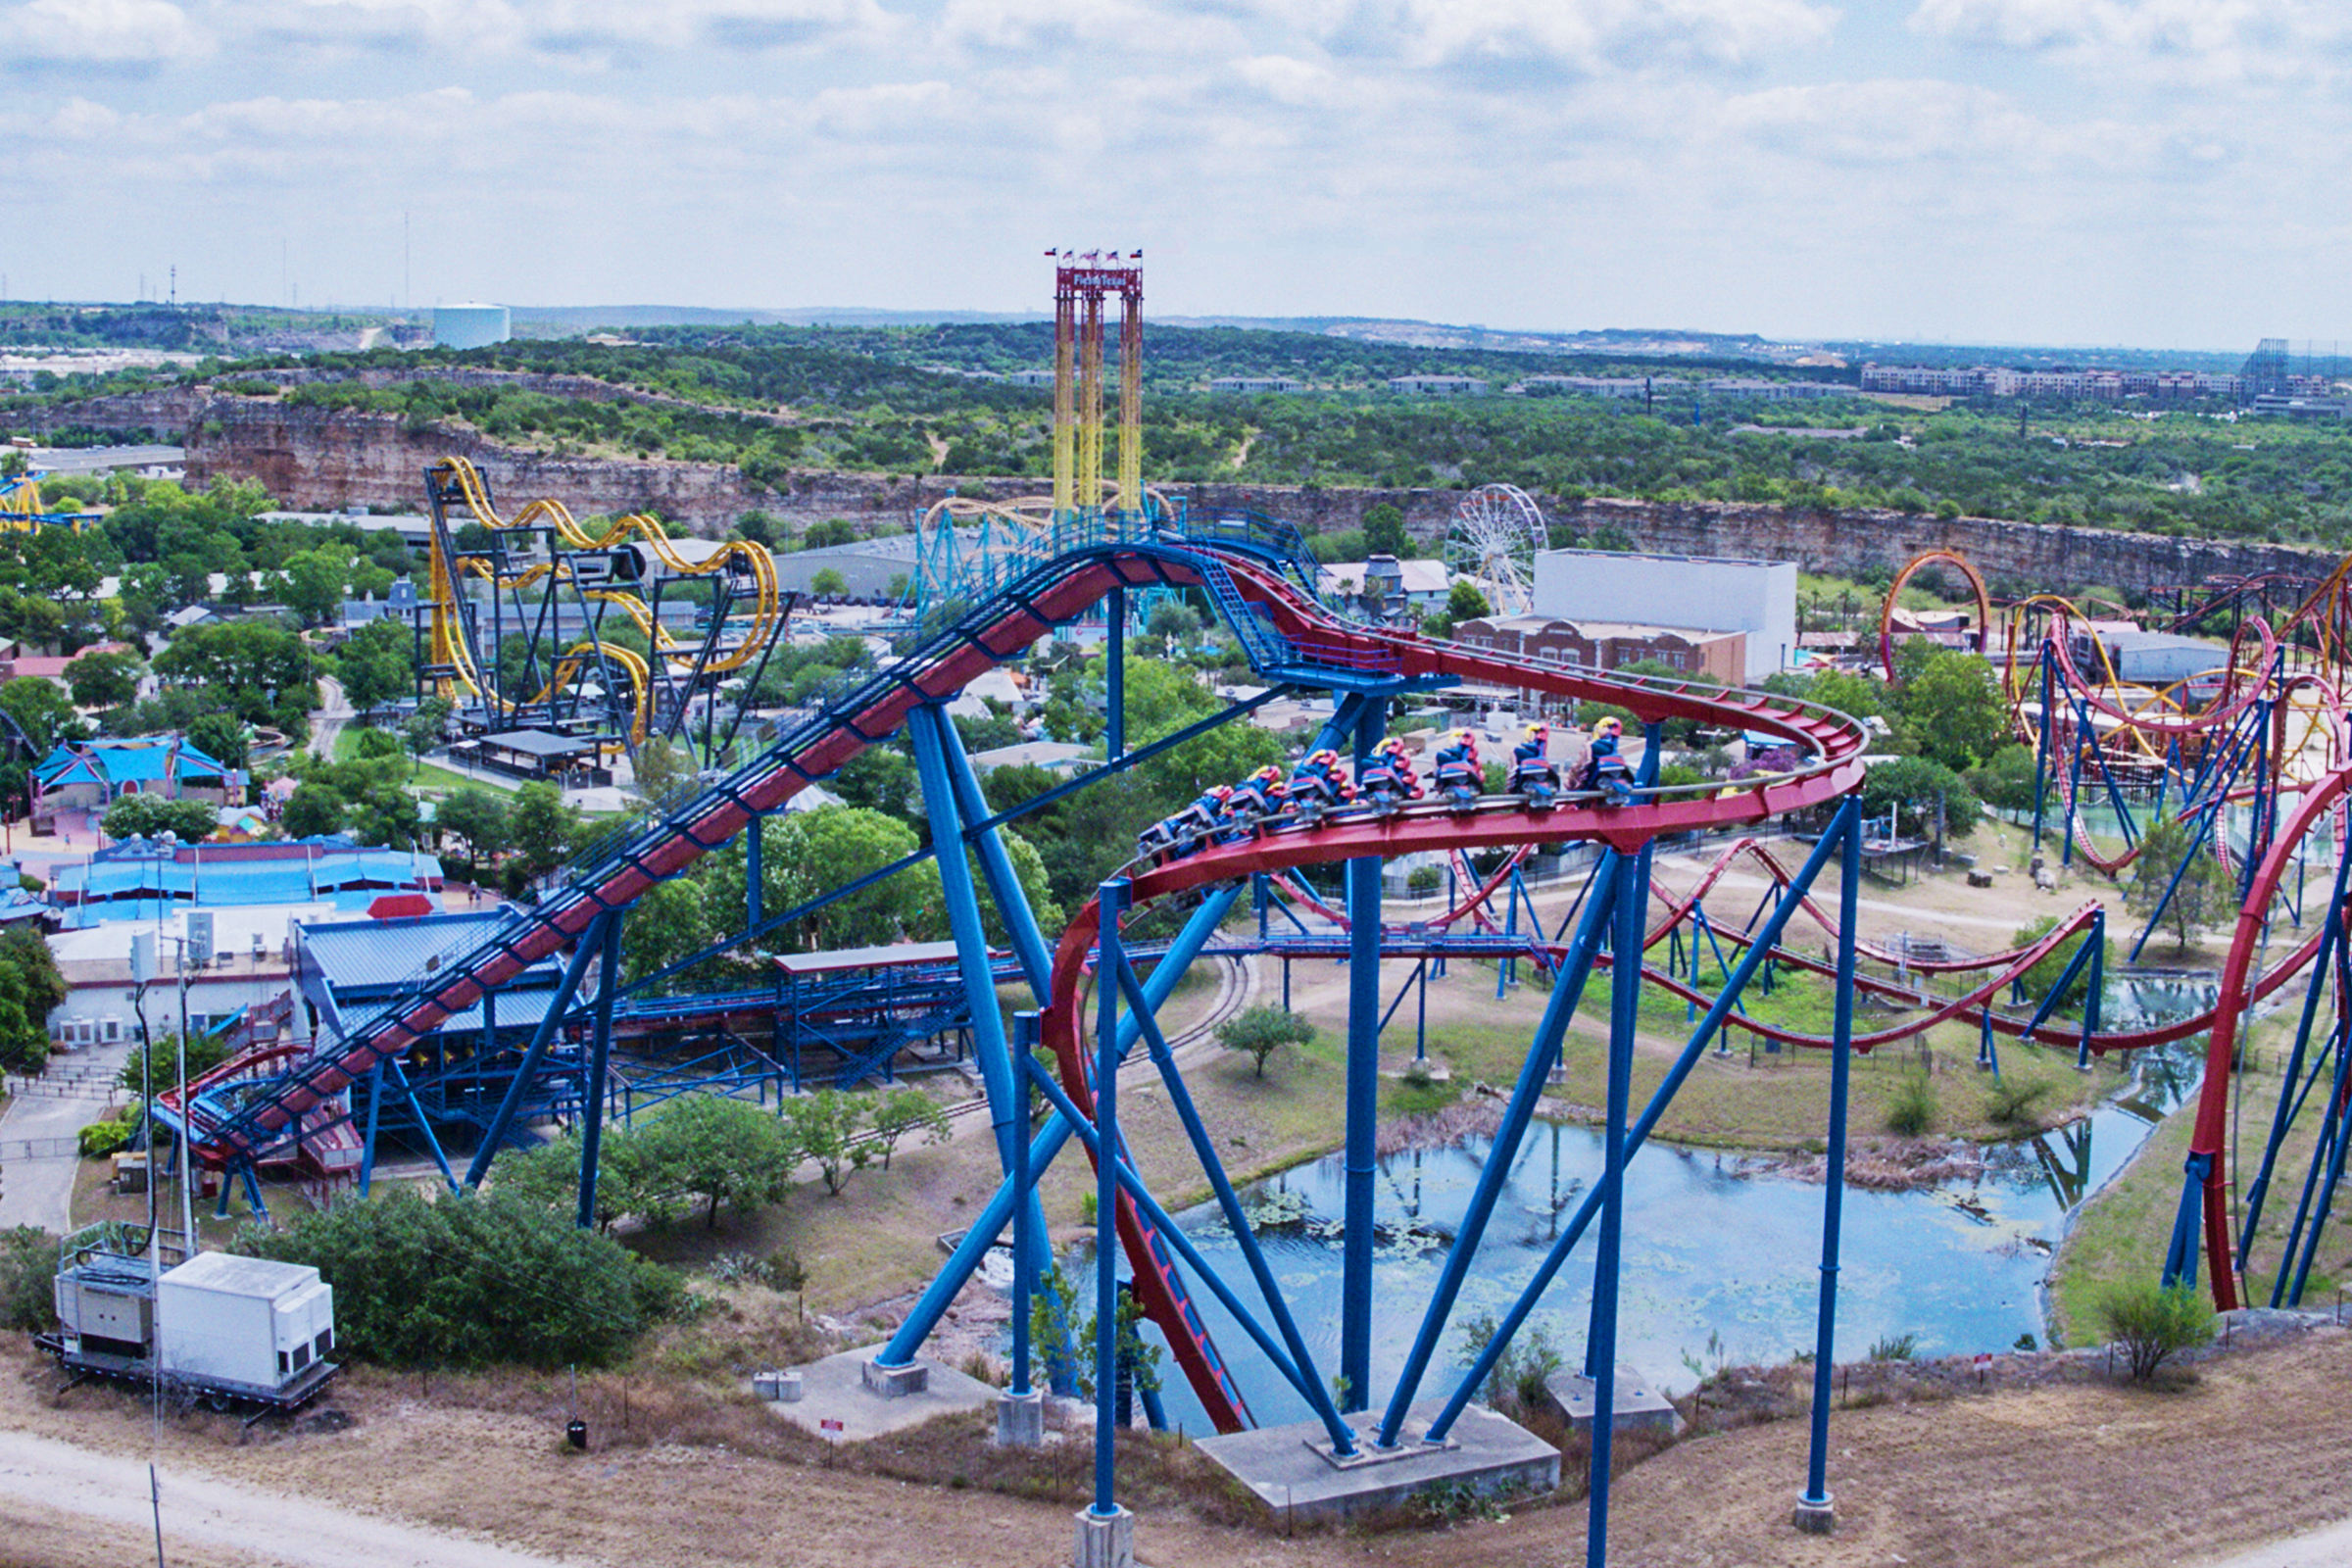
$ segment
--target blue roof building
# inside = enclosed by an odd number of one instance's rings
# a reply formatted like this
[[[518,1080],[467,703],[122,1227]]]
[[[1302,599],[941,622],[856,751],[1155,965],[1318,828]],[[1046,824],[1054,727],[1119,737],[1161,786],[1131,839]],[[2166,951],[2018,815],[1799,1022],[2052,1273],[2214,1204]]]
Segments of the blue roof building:
[[[169,800],[199,799],[216,806],[226,804],[229,788],[242,786],[242,775],[208,756],[178,735],[167,735],[129,739],[100,738],[85,742],[61,743],[32,769],[33,818],[36,831],[46,830],[58,811],[77,809],[101,810],[116,798],[128,793],[152,794]]]
[[[443,882],[440,860],[424,852],[357,846],[348,836],[332,835],[286,841],[237,844],[172,844],[136,837],[96,852],[80,864],[61,864],[54,872],[49,898],[73,910],[72,923],[80,927],[109,919],[153,917],[155,906],[178,903],[211,906],[327,904],[358,912],[384,894],[438,894]]]

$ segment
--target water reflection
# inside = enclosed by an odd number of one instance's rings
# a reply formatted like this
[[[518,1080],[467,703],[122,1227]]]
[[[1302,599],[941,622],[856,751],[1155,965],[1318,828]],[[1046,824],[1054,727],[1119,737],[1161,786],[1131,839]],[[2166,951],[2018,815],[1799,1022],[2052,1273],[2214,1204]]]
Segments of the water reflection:
[[[1990,1152],[1984,1175],[1929,1191],[1848,1194],[1840,1285],[1840,1345],[1856,1355],[1881,1337],[1914,1333],[1922,1355],[2007,1348],[2025,1335],[2044,1335],[2040,1291],[2068,1211],[2114,1175],[2161,1118],[2195,1092],[2202,1043],[2194,1038],[2096,1071],[2121,1083],[2091,1117]],[[1656,1145],[1630,1165],[1620,1338],[1624,1359],[1670,1390],[1689,1387],[1716,1364],[1779,1360],[1811,1343],[1823,1190],[1729,1153]],[[1374,1383],[1392,1387],[1490,1148],[1483,1140],[1457,1149],[1401,1152],[1385,1161],[1376,1205]],[[1520,1152],[1453,1323],[1509,1305],[1601,1170],[1600,1139],[1592,1129],[1542,1123]],[[1337,1155],[1288,1171],[1245,1193],[1259,1240],[1326,1377],[1337,1367],[1343,1164]],[[2211,984],[2188,978],[2116,983],[2104,1006],[2112,1027],[2136,1029],[2210,1004]],[[1533,1321],[1572,1354],[1583,1342],[1591,1298],[1589,1239],[1548,1291]],[[1246,1357],[1237,1357],[1246,1392],[1261,1425],[1305,1418],[1305,1404]],[[1179,1217],[1190,1235],[1229,1280],[1248,1280],[1231,1236],[1211,1205]],[[1243,1336],[1204,1290],[1194,1295],[1220,1343],[1241,1345]],[[1169,1376],[1170,1409],[1199,1431],[1202,1417],[1179,1376]],[[1449,1340],[1427,1393],[1449,1391],[1457,1343]]]

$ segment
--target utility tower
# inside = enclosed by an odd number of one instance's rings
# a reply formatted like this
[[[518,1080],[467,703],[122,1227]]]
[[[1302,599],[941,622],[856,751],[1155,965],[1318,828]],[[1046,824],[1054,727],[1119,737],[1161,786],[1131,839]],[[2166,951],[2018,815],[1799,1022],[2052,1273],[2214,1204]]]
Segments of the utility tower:
[[[1116,508],[1141,510],[1141,250],[1122,257],[1115,251],[1047,252],[1057,260],[1055,314],[1054,514],[1100,510],[1102,506],[1103,307],[1106,297],[1115,294],[1120,302],[1119,362],[1120,405]]]

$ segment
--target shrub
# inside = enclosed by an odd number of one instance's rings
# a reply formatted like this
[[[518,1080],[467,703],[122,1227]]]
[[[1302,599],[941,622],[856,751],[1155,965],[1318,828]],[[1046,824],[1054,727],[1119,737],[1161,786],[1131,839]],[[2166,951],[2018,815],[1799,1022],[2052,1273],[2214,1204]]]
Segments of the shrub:
[[[637,1258],[603,1234],[575,1228],[569,1215],[494,1192],[445,1194],[430,1202],[410,1187],[395,1187],[365,1201],[345,1200],[324,1213],[305,1213],[282,1231],[241,1233],[236,1250],[315,1266],[335,1289],[339,1340],[352,1354],[394,1366],[472,1366],[516,1362],[542,1367],[603,1364],[620,1356],[651,1322],[677,1313],[684,1296],[676,1274]]]
[[[79,1152],[82,1158],[99,1158],[111,1155],[124,1148],[131,1141],[131,1127],[120,1121],[110,1120],[83,1126],[78,1133]]]
[[[1900,1136],[1917,1137],[1927,1132],[1934,1124],[1938,1108],[1936,1093],[1933,1082],[1924,1072],[1905,1073],[1890,1097],[1886,1119],[1888,1130]]]
[[[53,1282],[59,1260],[58,1238],[32,1226],[18,1226],[0,1233],[0,1327],[36,1334],[49,1328],[53,1317]]]
[[[1281,1047],[1302,1045],[1313,1038],[1313,1025],[1277,1005],[1255,1005],[1216,1027],[1215,1036],[1223,1046],[1251,1056],[1257,1077],[1262,1078],[1267,1059]]]
[[[2036,1121],[2035,1106],[2049,1094],[2051,1086],[2045,1081],[2011,1076],[1991,1085],[1986,1096],[1985,1115],[1993,1124],[2006,1126]]]
[[[1881,1338],[1870,1347],[1867,1359],[1875,1362],[1909,1361],[1915,1357],[1918,1338],[1915,1332]]]
[[[1480,1392],[1484,1402],[1509,1415],[1514,1405],[1522,1416],[1541,1407],[1547,1379],[1565,1363],[1563,1355],[1541,1324],[1525,1324],[1495,1360]],[[1481,1312],[1463,1322],[1461,1350],[1466,1363],[1474,1360],[1487,1348],[1501,1326],[1494,1314]]]
[[[2097,1300],[2093,1313],[2111,1340],[2125,1348],[2133,1381],[2146,1382],[2174,1352],[2210,1344],[2214,1334],[2214,1313],[2208,1300],[2190,1284],[2167,1288],[2145,1277],[2111,1285]]]

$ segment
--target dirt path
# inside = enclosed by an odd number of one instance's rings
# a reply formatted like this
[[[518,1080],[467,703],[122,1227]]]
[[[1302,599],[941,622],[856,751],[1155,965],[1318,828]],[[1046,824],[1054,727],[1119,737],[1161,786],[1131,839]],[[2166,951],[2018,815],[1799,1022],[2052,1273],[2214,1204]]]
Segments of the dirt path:
[[[1842,1522],[1833,1538],[1797,1536],[1787,1519],[1804,1471],[1806,1426],[1791,1420],[1688,1441],[1623,1471],[1614,1499],[1611,1561],[1647,1568],[1844,1568],[1900,1562],[1919,1568],[2081,1564],[2109,1568],[2310,1568],[2345,1561],[2352,1433],[2334,1394],[2352,1374],[2352,1333],[2328,1331],[2204,1364],[2187,1387],[2154,1393],[2094,1380],[1837,1412],[1830,1478]],[[160,1439],[171,1560],[200,1568],[550,1567],[555,1561],[651,1568],[893,1568],[921,1559],[986,1568],[1038,1568],[1069,1560],[1070,1507],[944,1484],[920,1485],[706,1447],[564,1449],[560,1401],[500,1414],[420,1403],[379,1377],[347,1386],[340,1398],[356,1425],[236,1446],[227,1422],[166,1424]],[[144,1486],[149,1426],[131,1400],[87,1388],[50,1404],[54,1375],[13,1348],[0,1354],[0,1563],[71,1568],[142,1561],[152,1550]],[[1147,1562],[1302,1568],[1380,1562],[1417,1568],[1582,1562],[1582,1506],[1522,1506],[1506,1520],[1423,1530],[1284,1538],[1158,1505],[1139,1518],[1139,1546]],[[2286,1544],[2232,1557],[2280,1535]]]
[[[154,1550],[158,1498],[166,1553],[181,1564],[280,1564],[304,1568],[557,1568],[557,1558],[523,1555],[488,1544],[379,1519],[309,1498],[265,1492],[194,1471],[175,1458],[158,1466],[158,1489],[151,1494],[149,1465],[138,1457],[95,1452],[71,1443],[18,1432],[0,1454],[0,1518],[12,1526],[0,1547],[0,1561],[66,1567],[80,1562],[115,1564],[142,1560]]]

